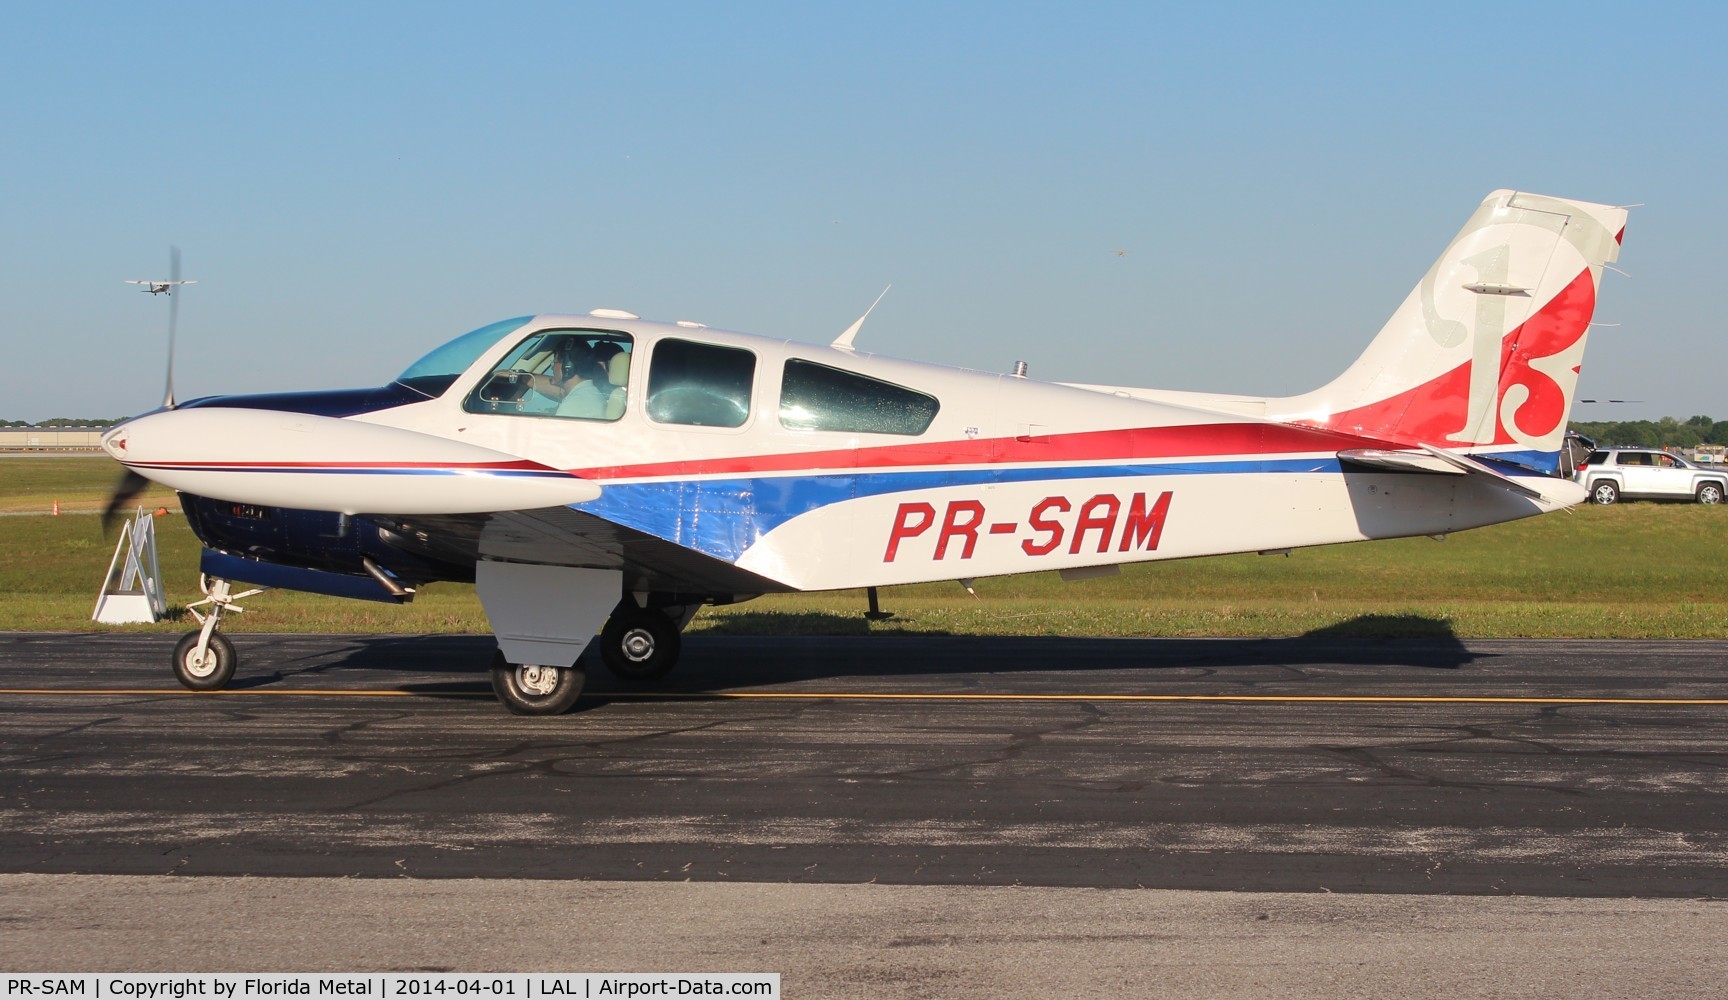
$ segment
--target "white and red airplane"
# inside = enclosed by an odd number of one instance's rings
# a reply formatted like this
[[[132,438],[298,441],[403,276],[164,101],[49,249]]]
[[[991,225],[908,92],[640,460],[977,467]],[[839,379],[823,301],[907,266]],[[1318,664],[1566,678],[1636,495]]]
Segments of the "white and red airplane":
[[[516,714],[558,714],[573,705],[585,679],[578,658],[598,633],[603,661],[626,677],[659,677],[677,660],[680,631],[698,609],[774,592],[858,588],[1051,570],[1082,578],[1126,563],[1459,531],[1560,509],[1583,501],[1583,488],[1555,474],[1603,267],[1617,257],[1625,209],[1503,190],[1490,194],[1360,357],[1327,386],[1285,399],[1048,382],[873,356],[852,349],[853,330],[820,347],[605,311],[514,318],[473,331],[429,353],[384,388],[211,398],[167,406],[115,427],[102,443],[130,472],[177,489],[198,538],[213,611],[179,643],[173,666],[182,684],[207,691],[230,681],[237,658],[216,624],[233,600],[228,581],[398,602],[433,580],[474,581],[499,645],[492,681],[502,703]]]

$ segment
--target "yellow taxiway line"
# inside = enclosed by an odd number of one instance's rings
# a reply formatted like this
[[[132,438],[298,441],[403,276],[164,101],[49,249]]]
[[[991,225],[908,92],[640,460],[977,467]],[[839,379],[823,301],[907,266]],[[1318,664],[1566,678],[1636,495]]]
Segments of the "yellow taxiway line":
[[[1592,696],[1303,695],[1194,694],[950,693],[867,692],[599,692],[582,695],[586,698],[661,700],[826,700],[1132,702],[1149,703],[1198,702],[1284,704],[1430,704],[1728,706],[1728,698],[1675,698]],[[13,688],[0,690],[0,695],[29,696],[210,696],[343,697],[459,697],[492,698],[490,693],[448,690],[243,688],[201,692],[178,688],[115,688],[101,689]]]

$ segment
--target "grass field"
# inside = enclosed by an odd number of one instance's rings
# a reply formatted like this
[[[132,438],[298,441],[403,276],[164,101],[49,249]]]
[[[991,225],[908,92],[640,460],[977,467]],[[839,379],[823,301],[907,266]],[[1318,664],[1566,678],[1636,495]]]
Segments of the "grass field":
[[[883,589],[881,599],[894,620],[871,624],[862,619],[862,592],[780,595],[700,614],[691,629],[756,634],[849,634],[880,633],[1111,636],[1286,636],[1322,632],[1367,635],[1452,634],[1465,637],[1728,637],[1728,509],[1640,503],[1577,510],[1454,535],[1442,542],[1419,538],[1298,550],[1288,557],[1235,556],[1129,566],[1118,576],[1069,584],[1050,574],[979,580],[975,599],[955,583]],[[57,498],[63,511],[98,511],[119,470],[105,458],[0,459],[0,629],[92,630],[90,614],[114,545],[90,513],[42,516]],[[405,608],[276,591],[242,603],[250,610],[223,622],[232,631],[488,632],[471,586],[438,583]],[[157,519],[165,584],[176,620],[128,629],[178,631],[189,627],[181,606],[196,599],[198,544],[179,514]],[[163,490],[140,499],[141,505],[178,507],[172,494]]]

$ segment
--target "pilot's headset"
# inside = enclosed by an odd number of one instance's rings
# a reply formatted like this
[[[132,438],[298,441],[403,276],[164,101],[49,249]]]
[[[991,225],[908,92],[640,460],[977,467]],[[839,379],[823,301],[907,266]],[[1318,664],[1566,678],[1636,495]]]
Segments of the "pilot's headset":
[[[554,359],[559,369],[559,379],[568,381],[577,371],[577,367],[581,354],[582,346],[576,338],[570,337],[564,337],[555,342],[553,353]]]

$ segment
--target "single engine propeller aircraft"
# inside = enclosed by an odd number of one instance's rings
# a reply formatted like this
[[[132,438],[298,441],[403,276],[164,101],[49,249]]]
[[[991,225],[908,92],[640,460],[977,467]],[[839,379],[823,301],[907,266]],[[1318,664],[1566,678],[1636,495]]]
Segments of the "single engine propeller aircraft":
[[[125,283],[144,286],[140,290],[154,296],[166,294],[172,298],[175,291],[181,286],[197,284],[197,280],[181,280],[180,275],[180,252],[178,247],[170,247],[170,279],[127,279]]]
[[[498,642],[492,685],[510,712],[554,715],[574,704],[585,678],[578,659],[598,631],[601,658],[615,672],[640,679],[663,675],[679,656],[680,631],[698,609],[772,592],[856,588],[1051,570],[1079,579],[1125,563],[1444,533],[1550,512],[1583,501],[1583,487],[1554,475],[1604,265],[1617,258],[1625,209],[1503,190],[1489,195],[1355,363],[1323,388],[1286,398],[1046,382],[857,353],[851,329],[827,347],[780,341],[610,310],[506,319],[445,343],[382,388],[204,398],[156,410],[113,428],[102,444],[128,471],[111,510],[146,477],[180,491],[190,524],[205,546],[201,567],[212,610],[177,646],[172,667],[186,687],[211,691],[230,682],[237,657],[216,625],[232,604],[231,581],[399,603],[431,581],[473,581]]]
[[[139,290],[154,295],[171,294],[176,287],[184,285],[196,284],[197,280],[135,279],[127,279],[125,283],[148,286]]]

